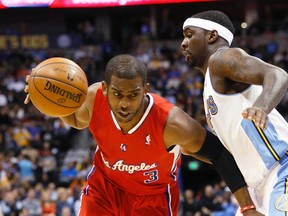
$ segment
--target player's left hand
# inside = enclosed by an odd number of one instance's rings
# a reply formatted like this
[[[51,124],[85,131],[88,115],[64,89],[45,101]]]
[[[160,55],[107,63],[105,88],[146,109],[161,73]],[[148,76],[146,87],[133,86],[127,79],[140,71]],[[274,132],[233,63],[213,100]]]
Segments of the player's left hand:
[[[267,128],[268,120],[268,116],[262,109],[255,107],[250,107],[246,109],[242,112],[243,119],[244,118],[249,120],[253,120],[256,125],[257,127],[258,125],[261,129],[265,129]]]
[[[242,213],[243,215],[244,216],[265,216],[265,215],[260,213],[255,210],[248,210],[250,211],[246,211]]]
[[[24,89],[25,94],[26,92],[26,97],[24,101],[24,104],[28,104],[30,101],[29,91],[28,84],[26,84],[25,88]],[[28,81],[30,77],[30,75],[27,75],[26,78],[26,83],[28,83]]]

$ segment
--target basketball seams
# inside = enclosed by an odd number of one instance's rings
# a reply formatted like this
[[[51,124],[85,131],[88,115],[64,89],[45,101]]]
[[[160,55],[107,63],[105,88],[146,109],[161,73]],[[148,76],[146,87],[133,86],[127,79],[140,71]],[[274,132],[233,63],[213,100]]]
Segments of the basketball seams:
[[[61,65],[71,66],[75,68],[86,76],[85,72],[76,64],[74,62],[74,65],[72,61],[71,64],[68,64],[64,62],[60,62],[61,61],[57,62],[54,62],[48,63],[41,65],[41,62],[35,69],[36,74],[38,70],[39,71],[41,68],[46,66],[48,65],[63,64]]]
[[[32,74],[31,78],[44,78],[49,79],[54,81],[58,81],[59,83],[67,85],[72,87],[82,92],[83,92],[83,94],[87,95],[87,93],[81,89],[74,85],[64,82],[61,80],[46,76],[38,75],[37,76],[33,75]],[[34,83],[33,81],[33,83],[36,89],[36,85]],[[33,80],[34,82],[34,79]]]
[[[69,64],[62,62],[50,62],[52,63],[48,63],[41,65],[41,63],[36,67],[31,75],[32,76],[36,76],[37,72],[41,73],[40,70],[44,67],[46,67],[50,65],[61,64],[67,67],[71,67],[71,66],[75,68],[77,71],[82,73],[86,79],[81,81],[84,81],[82,82],[88,83],[88,81],[86,77],[86,73],[76,64],[75,65],[73,64]],[[64,71],[67,73],[69,73],[69,71]],[[39,77],[43,75],[38,75]]]

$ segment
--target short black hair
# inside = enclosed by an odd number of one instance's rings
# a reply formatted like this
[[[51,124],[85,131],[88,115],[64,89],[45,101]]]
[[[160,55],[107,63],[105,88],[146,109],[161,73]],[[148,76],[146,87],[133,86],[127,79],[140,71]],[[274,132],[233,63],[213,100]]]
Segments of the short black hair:
[[[106,66],[105,72],[105,76],[104,81],[108,84],[106,85],[110,85],[111,80],[111,76],[113,75],[119,78],[129,79],[133,79],[137,77],[143,78],[142,79],[143,85],[145,85],[147,81],[147,69],[144,63],[139,60],[133,56],[128,54],[120,54],[110,59]]]
[[[198,13],[192,16],[194,18],[199,18],[212,21],[217,23],[225,27],[232,32],[233,35],[235,33],[235,29],[233,25],[233,24],[228,16],[224,13],[220,11],[214,10],[208,10],[210,11],[206,11]]]

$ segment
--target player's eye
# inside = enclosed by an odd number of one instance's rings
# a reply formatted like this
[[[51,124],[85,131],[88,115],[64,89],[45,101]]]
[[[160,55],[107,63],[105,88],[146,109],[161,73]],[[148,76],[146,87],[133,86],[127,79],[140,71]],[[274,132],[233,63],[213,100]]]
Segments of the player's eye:
[[[133,100],[134,99],[136,99],[139,95],[139,93],[131,93],[129,96],[129,98]]]
[[[189,34],[186,34],[186,38],[192,38],[192,34],[191,33],[187,33]]]
[[[113,92],[113,95],[117,97],[120,97],[122,95],[118,92]]]

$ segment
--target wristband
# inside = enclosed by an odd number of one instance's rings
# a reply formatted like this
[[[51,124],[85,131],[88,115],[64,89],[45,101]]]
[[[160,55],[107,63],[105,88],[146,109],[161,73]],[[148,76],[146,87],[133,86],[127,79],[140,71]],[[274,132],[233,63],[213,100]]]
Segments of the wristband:
[[[240,208],[240,212],[242,213],[248,210],[256,209],[256,206],[254,205],[250,205]]]

